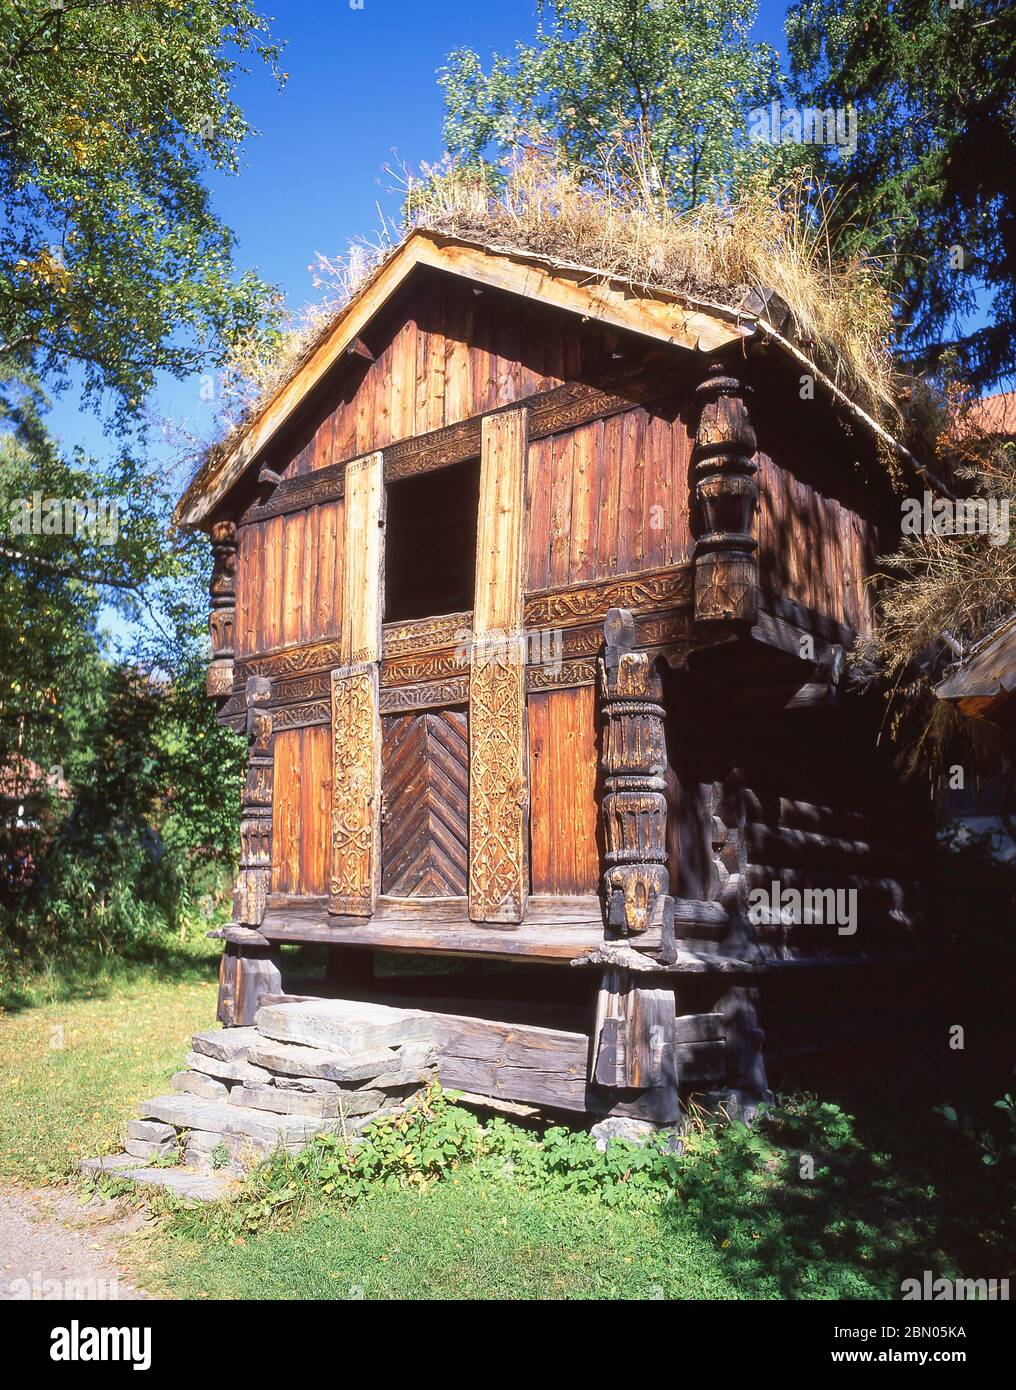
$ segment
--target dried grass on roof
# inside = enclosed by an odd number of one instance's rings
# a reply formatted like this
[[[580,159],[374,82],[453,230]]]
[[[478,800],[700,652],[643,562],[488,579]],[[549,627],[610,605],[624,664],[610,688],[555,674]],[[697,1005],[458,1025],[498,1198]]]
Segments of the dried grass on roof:
[[[386,229],[378,245],[355,247],[345,259],[318,258],[316,283],[323,292],[321,301],[300,315],[268,357],[258,349],[239,350],[229,371],[232,395],[242,409],[234,433],[295,373],[342,309],[415,228],[427,229],[482,243],[492,249],[537,254],[560,263],[582,266],[648,289],[662,289],[737,308],[748,289],[774,289],[792,310],[796,342],[848,395],[891,430],[898,414],[893,404],[892,307],[877,262],[857,255],[840,254],[832,239],[833,202],[827,192],[807,179],[775,190],[759,185],[734,202],[704,204],[688,214],[675,215],[654,190],[651,175],[630,152],[625,164],[643,172],[621,185],[608,176],[584,180],[558,163],[552,154],[530,149],[512,162],[496,191],[482,175],[447,162],[406,183],[406,223]]]

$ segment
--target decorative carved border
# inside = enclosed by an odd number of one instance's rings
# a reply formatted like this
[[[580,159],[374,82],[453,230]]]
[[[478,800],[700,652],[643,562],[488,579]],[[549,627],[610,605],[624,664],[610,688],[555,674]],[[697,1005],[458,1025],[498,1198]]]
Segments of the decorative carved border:
[[[469,639],[472,631],[472,611],[399,623],[386,624],[383,629],[383,658],[390,659],[410,654],[456,646]]]
[[[624,607],[633,612],[639,612],[666,607],[680,608],[692,604],[692,568],[689,562],[661,570],[535,593],[526,599],[524,612],[526,627],[581,621],[602,621],[611,607]]]
[[[274,675],[272,708],[326,698],[330,688],[330,674],[338,645],[331,640],[262,654],[237,662],[233,695],[222,710],[223,721],[239,715],[243,710],[243,684],[250,675]],[[410,650],[412,624],[402,624],[394,632],[393,645],[407,649],[389,657],[389,641],[386,633],[385,658],[381,664],[381,684],[384,689],[468,679],[468,660],[464,644]],[[660,647],[682,642],[690,638],[690,608],[679,607],[664,613],[643,613],[636,618],[636,642],[639,647]],[[597,624],[565,626],[561,636],[560,657],[566,662],[596,655],[602,643],[602,628]],[[452,623],[460,639],[463,614],[420,624],[424,641],[437,641]],[[578,593],[602,593],[606,586],[589,586]],[[548,664],[540,661],[530,663],[529,670]],[[526,606],[527,631],[531,615],[528,602]],[[682,572],[690,578],[690,568]]]
[[[331,708],[328,700],[282,706],[275,710],[273,721],[276,731],[330,724]]]
[[[269,708],[271,683],[264,677],[250,677],[245,687],[246,729],[248,740],[248,761],[242,797],[240,831],[240,860],[234,895],[233,920],[242,926],[258,927],[263,919],[271,883],[272,860],[274,766],[274,718]]]
[[[319,642],[297,645],[247,657],[236,663],[236,681],[241,687],[250,675],[260,675],[276,677],[302,674],[314,671],[334,669],[341,665],[341,644],[338,638],[330,638]]]
[[[536,666],[528,668],[526,672],[526,693],[558,688],[577,686],[596,683],[596,662],[594,658],[564,661],[558,666]]]
[[[380,709],[382,714],[398,712],[405,710],[439,707],[467,703],[469,694],[469,679],[467,674],[446,680],[385,688],[380,692]]]
[[[380,873],[380,733],[377,668],[373,663],[364,666],[340,668],[332,672],[330,707],[333,767],[331,829],[331,875],[329,889],[329,913],[371,916],[378,896]]]

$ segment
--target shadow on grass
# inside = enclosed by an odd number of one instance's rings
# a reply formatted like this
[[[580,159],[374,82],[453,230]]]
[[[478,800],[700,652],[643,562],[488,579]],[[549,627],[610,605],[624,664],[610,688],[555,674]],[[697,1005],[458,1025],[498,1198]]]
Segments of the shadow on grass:
[[[202,939],[154,941],[118,954],[61,955],[30,966],[0,956],[0,1008],[8,1015],[45,1004],[103,998],[140,980],[168,983],[197,983],[215,981],[221,950],[220,944]]]
[[[711,1161],[696,1165],[696,1175],[661,1212],[661,1220],[675,1234],[691,1220],[719,1251],[728,1274],[749,1298],[818,1299],[900,1299],[902,1281],[930,1269],[935,1277],[997,1279],[1011,1275],[1014,1180],[1011,1159],[986,1165],[983,1151],[971,1137],[948,1128],[933,1107],[948,1102],[985,1119],[1008,1083],[1004,1071],[997,1077],[958,1054],[931,1066],[927,1048],[858,1057],[855,1052],[838,1070],[835,1059],[778,1078],[782,1092],[805,1086],[822,1097],[827,1123],[816,1124],[806,1111],[795,1119],[793,1105],[778,1110],[759,1132],[773,1147],[776,1157],[742,1157],[736,1145],[718,1144]]]

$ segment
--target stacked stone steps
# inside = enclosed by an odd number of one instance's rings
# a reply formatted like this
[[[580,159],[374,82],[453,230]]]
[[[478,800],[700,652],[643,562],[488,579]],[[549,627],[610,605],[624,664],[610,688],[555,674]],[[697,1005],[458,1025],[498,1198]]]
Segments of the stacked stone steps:
[[[432,1018],[424,1013],[350,1001],[312,1001],[261,1008],[252,1026],[195,1034],[183,1069],[171,1077],[171,1092],[145,1101],[139,1108],[140,1118],[129,1123],[124,1154],[81,1164],[85,1172],[108,1171],[127,1179],[180,1191],[187,1189],[186,1174],[216,1181],[191,1185],[190,1196],[221,1196],[232,1178],[240,1177],[257,1161],[278,1151],[298,1152],[319,1134],[339,1134],[354,1145],[371,1122],[398,1111],[436,1075],[436,1049]],[[151,1166],[174,1155],[182,1155],[182,1167]]]

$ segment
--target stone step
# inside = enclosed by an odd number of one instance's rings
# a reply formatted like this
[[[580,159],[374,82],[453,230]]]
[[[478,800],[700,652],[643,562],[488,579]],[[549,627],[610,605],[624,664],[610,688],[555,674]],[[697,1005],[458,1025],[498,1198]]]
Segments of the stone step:
[[[380,1109],[389,1098],[383,1091],[371,1089],[347,1091],[337,1090],[333,1093],[302,1092],[297,1090],[245,1085],[234,1092],[233,1100],[237,1105],[279,1114],[309,1116],[335,1119],[345,1115],[364,1115]]]
[[[350,1053],[360,1053],[414,1040],[437,1040],[436,1021],[433,1016],[423,1012],[358,1001],[332,1000],[316,1000],[298,1003],[266,1006],[258,1009],[253,1026],[265,1038]]]
[[[227,1100],[231,1089],[223,1081],[199,1071],[183,1071],[175,1073],[170,1080],[170,1085],[174,1091],[194,1095],[211,1100]]]
[[[341,1084],[368,1080],[399,1066],[399,1052],[391,1048],[347,1052],[304,1045],[270,1041],[259,1034],[257,1041],[250,1046],[249,1053],[251,1063],[272,1073],[280,1073],[288,1076],[321,1079]]]
[[[193,1051],[223,1062],[246,1060],[247,1048],[258,1039],[257,1029],[250,1027],[214,1030],[193,1035],[192,1040]]]
[[[134,1182],[139,1185],[160,1188],[180,1197],[204,1201],[216,1201],[229,1195],[235,1186],[235,1178],[222,1172],[200,1173],[183,1168],[159,1168],[140,1166],[127,1155],[115,1155],[97,1159],[84,1159],[79,1166],[80,1170],[93,1175],[105,1171],[115,1174],[116,1178]]]
[[[187,1053],[185,1059],[186,1066],[189,1070],[199,1072],[217,1079],[230,1081],[269,1082],[272,1076],[265,1068],[253,1065],[238,1055],[235,1059],[226,1061],[192,1050]]]
[[[281,1115],[241,1106],[228,1101],[218,1102],[187,1094],[175,1094],[147,1099],[140,1107],[142,1118],[160,1120],[180,1128],[197,1129],[220,1134],[247,1136],[282,1149],[305,1144],[318,1133],[341,1130],[341,1120],[307,1116]]]

